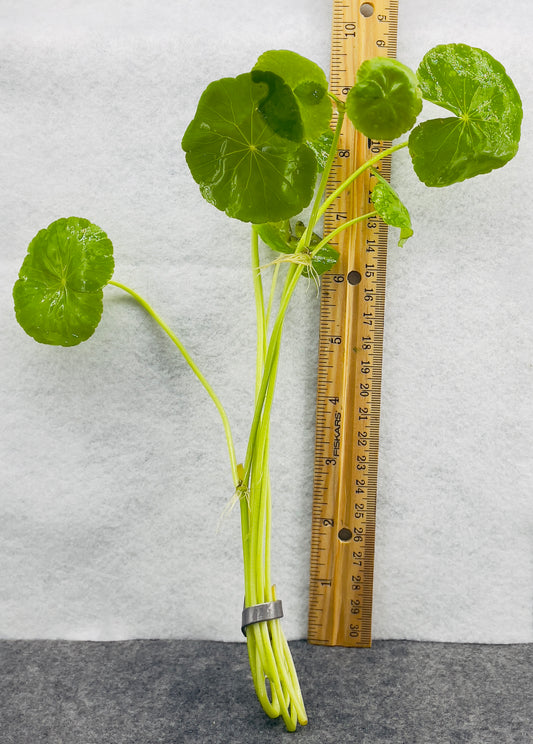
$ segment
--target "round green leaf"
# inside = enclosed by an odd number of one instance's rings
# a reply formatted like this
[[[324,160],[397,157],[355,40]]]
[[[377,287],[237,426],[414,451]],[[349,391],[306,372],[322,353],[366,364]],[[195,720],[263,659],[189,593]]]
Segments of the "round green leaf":
[[[501,64],[485,51],[462,44],[438,45],[424,56],[417,73],[424,98],[453,112],[457,116],[429,120],[419,125],[410,133],[409,146],[414,168],[420,180],[429,186],[446,186],[503,166],[515,155],[518,149],[522,116],[522,107],[519,94]]]
[[[329,127],[332,114],[331,102],[327,93],[328,85],[324,71],[316,64],[310,60],[294,52],[285,50],[272,50],[261,54],[253,70],[268,71],[277,75],[289,86],[294,93],[299,106],[303,124],[303,139],[310,141],[317,140]]]
[[[382,57],[375,57],[363,62],[357,72],[357,78],[346,99],[346,113],[356,128],[371,139],[391,140],[410,130],[422,108],[422,99],[414,71],[396,60]]]
[[[103,230],[84,218],[71,217],[57,220],[46,228],[39,231],[30,244],[13,290],[16,318],[24,330],[38,342],[72,347],[87,339],[94,333],[102,314],[102,289],[112,277],[114,265],[112,244]]]
[[[234,78],[225,78],[211,83],[201,96],[195,116],[183,136],[182,144],[191,173],[206,200],[232,217],[253,223],[276,222],[298,214],[312,199],[316,178],[316,160],[312,151],[305,145],[294,142],[275,133],[257,108],[273,90],[264,82],[254,82],[250,72]]]

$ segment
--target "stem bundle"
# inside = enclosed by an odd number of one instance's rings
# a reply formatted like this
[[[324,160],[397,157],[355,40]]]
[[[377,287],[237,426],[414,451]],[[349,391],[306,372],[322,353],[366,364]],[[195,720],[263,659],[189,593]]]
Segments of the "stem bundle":
[[[288,306],[299,279],[308,261],[289,261],[284,283],[275,317],[273,311],[281,263],[275,262],[267,302],[265,300],[259,255],[259,243],[257,230],[252,226],[252,261],[257,333],[255,406],[244,464],[238,464],[228,417],[218,397],[179,339],[147,302],[132,289],[116,281],[108,282],[131,295],[151,316],[175,344],[213,401],[221,417],[226,437],[235,492],[240,506],[246,608],[277,600],[275,587],[271,581],[271,486],[269,468],[269,449],[270,419],[280,352],[282,332]],[[274,719],[281,716],[288,731],[296,731],[297,724],[306,725],[307,719],[303,699],[291,653],[279,619],[252,622],[246,629],[247,646],[251,672],[258,699],[267,715]],[[309,221],[296,247],[295,254],[302,253],[313,257],[338,233],[375,214],[375,210],[346,221],[311,249],[311,241],[315,227],[330,203],[364,171],[390,152],[406,145],[397,145],[362,165],[326,200],[322,202],[327,181],[336,153],[344,115],[342,108],[338,114],[331,150],[316,193]]]

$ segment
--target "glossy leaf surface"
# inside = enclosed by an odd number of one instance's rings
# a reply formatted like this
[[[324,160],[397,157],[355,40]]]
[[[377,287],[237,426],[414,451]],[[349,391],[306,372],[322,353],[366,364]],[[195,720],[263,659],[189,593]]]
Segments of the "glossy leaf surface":
[[[412,236],[413,234],[409,212],[393,188],[384,179],[380,179],[374,187],[372,191],[371,198],[378,214],[386,224],[400,228],[400,237],[398,245],[402,246],[408,238]]]
[[[346,99],[346,112],[355,127],[366,136],[373,139],[392,140],[411,129],[422,107],[422,99],[414,71],[396,60],[382,57],[375,57],[363,62],[357,72],[357,78]]]
[[[300,143],[304,140],[304,129],[299,107],[291,88],[277,75],[269,71],[253,70],[251,74],[254,83],[264,84],[267,88],[267,93],[259,103],[257,108],[270,128],[282,137]]]
[[[47,228],[40,231],[31,242],[13,290],[17,320],[24,330],[38,342],[72,347],[89,338],[97,327],[102,313],[103,288],[111,278],[114,270],[113,250],[111,242],[101,228],[82,218],[72,217],[57,220]]]
[[[232,217],[255,223],[276,222],[298,214],[310,201],[314,190],[316,175],[316,160],[314,154],[306,145],[293,142],[275,133],[257,108],[272,91],[265,82],[254,82],[250,72],[234,78],[225,78],[211,83],[201,96],[195,117],[184,134],[182,144],[191,173],[206,200]]]
[[[253,69],[268,71],[281,77],[294,93],[299,106],[304,128],[303,138],[308,141],[316,141],[329,126],[332,114],[332,106],[328,94],[328,84],[324,71],[316,64],[310,60],[294,52],[285,50],[273,50],[262,53]]]
[[[517,90],[501,64],[485,51],[462,44],[438,45],[424,56],[417,73],[424,98],[453,112],[456,116],[429,120],[422,123],[411,132],[409,146],[414,168],[420,180],[429,186],[446,186],[503,166],[517,153],[520,136],[522,106]]]
[[[314,153],[316,158],[318,170],[320,173],[325,169],[330,151],[333,143],[334,135],[332,131],[329,129],[324,132],[316,139],[312,141],[308,141],[307,144]]]

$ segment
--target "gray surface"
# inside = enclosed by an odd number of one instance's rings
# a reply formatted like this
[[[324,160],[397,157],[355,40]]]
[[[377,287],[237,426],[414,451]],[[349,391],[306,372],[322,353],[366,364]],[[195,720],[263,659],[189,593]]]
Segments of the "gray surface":
[[[490,646],[387,641],[375,642],[373,649],[316,648],[303,641],[291,643],[311,723],[293,735],[285,732],[282,723],[268,719],[259,708],[252,689],[245,645],[228,643],[148,640],[120,642],[0,641],[0,742],[6,744],[173,744],[296,741],[318,743],[458,744],[465,741],[477,744],[527,744],[533,741],[531,712],[533,645]]]

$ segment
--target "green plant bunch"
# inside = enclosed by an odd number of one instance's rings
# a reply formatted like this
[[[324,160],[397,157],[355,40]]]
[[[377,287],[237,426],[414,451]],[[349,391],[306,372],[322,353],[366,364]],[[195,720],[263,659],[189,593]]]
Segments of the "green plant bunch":
[[[84,218],[72,217],[56,220],[32,239],[13,290],[16,318],[25,331],[38,342],[72,347],[91,337],[101,317],[104,287],[123,290],[140,303],[178,348],[220,412],[226,438],[234,490],[233,503],[239,502],[242,531],[245,607],[276,601],[270,566],[271,486],[269,474],[270,419],[284,322],[291,297],[302,274],[308,281],[333,267],[339,255],[328,243],[340,232],[375,215],[398,229],[400,246],[413,234],[409,212],[396,192],[379,174],[379,160],[406,147],[417,177],[429,187],[443,187],[504,166],[518,151],[522,111],[519,94],[501,64],[485,51],[459,43],[436,46],[425,55],[416,72],[396,60],[378,57],[362,63],[345,101],[330,92],[324,72],[315,63],[289,50],[269,51],[261,55],[251,71],[209,83],[199,100],[196,113],[183,135],[182,145],[191,174],[205,199],[228,216],[251,224],[251,262],[257,322],[257,347],[255,401],[247,450],[237,459],[230,424],[222,403],[175,333],[137,292],[113,279],[113,245],[103,230]],[[279,618],[248,624],[246,638],[253,683],[263,709],[271,718],[281,717],[290,732],[308,721],[295,669]],[[365,137],[389,141],[409,135],[360,165],[328,198],[324,198],[327,181],[338,150],[339,137],[346,115]],[[330,204],[368,168],[376,175],[370,212],[352,216],[323,238],[317,226]],[[425,100],[444,108],[448,115],[415,124]],[[259,255],[271,250],[271,258],[264,263]],[[308,215],[305,223],[300,217],[304,209]]]

